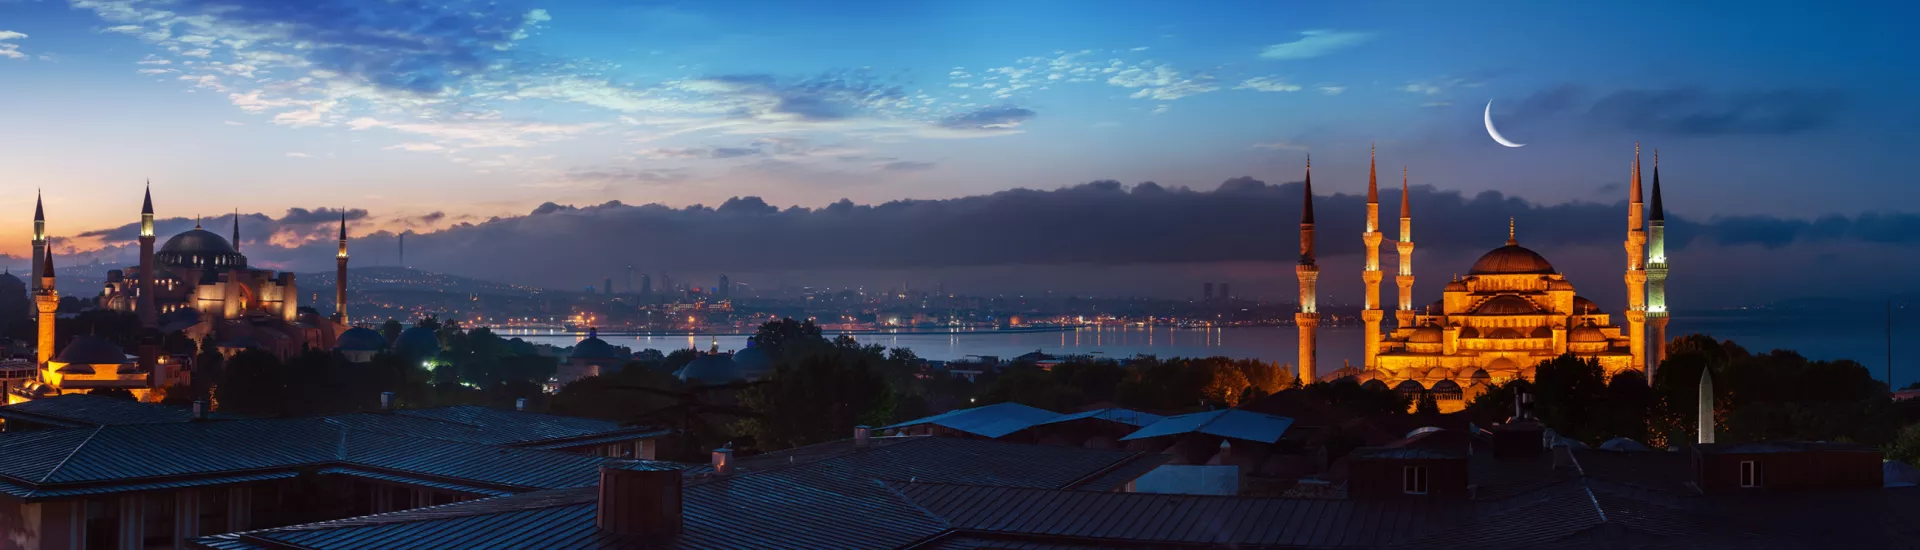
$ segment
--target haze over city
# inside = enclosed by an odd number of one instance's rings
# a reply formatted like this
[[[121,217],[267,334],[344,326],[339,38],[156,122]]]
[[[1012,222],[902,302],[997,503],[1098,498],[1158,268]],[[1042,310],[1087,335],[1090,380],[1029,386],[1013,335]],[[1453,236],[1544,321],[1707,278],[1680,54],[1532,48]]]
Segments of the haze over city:
[[[1407,166],[1421,238],[1423,295],[1504,237],[1506,219],[1602,303],[1618,303],[1619,224],[1633,143],[1661,151],[1678,308],[1747,305],[1811,296],[1875,299],[1910,289],[1919,197],[1901,152],[1914,150],[1920,110],[1904,97],[1920,73],[1897,56],[1920,45],[1891,18],[1741,5],[1741,25],[1717,24],[1729,4],[1516,4],[1489,11],[1418,2],[1340,5],[1091,3],[841,4],[828,10],[774,2],[716,8],[700,4],[335,2],[314,10],[276,2],[75,0],[0,2],[0,179],[15,191],[0,202],[18,223],[0,224],[0,249],[24,270],[33,187],[44,191],[54,249],[83,261],[131,262],[141,186],[150,179],[163,235],[240,210],[243,247],[258,265],[307,272],[327,268],[338,209],[346,208],[362,266],[397,262],[395,234],[409,230],[409,266],[523,284],[575,290],[636,267],[706,280],[721,272],[758,285],[945,286],[976,293],[1052,292],[1188,297],[1200,281],[1231,281],[1243,296],[1283,299],[1292,293],[1291,221],[1308,152],[1314,156],[1327,270],[1356,272],[1368,145],[1377,143],[1385,181]],[[1507,149],[1486,138],[1479,119],[1488,101],[1506,136],[1527,146]],[[1335,301],[1358,301],[1357,277],[1327,277],[1321,288]]]

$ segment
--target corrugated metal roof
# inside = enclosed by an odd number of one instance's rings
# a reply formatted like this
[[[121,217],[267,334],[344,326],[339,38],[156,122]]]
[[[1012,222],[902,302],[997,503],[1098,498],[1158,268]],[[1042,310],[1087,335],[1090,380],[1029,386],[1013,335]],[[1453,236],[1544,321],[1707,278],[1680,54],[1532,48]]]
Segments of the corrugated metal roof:
[[[634,431],[626,431],[603,436],[578,439],[561,440],[557,442],[520,445],[514,445],[521,448],[549,450],[556,450],[626,442],[637,440],[659,438],[671,435],[673,430],[665,429],[645,429]]]
[[[478,406],[452,406],[446,407],[342,414],[327,416],[330,420],[358,429],[476,444],[557,448],[663,436],[671,431],[649,427],[628,427],[606,420],[551,415]]]
[[[1011,402],[958,410],[883,427],[881,429],[890,429],[927,424],[931,424],[987,438],[998,438],[1061,416],[1057,413]]]
[[[177,407],[88,394],[63,394],[0,407],[0,418],[72,427],[86,426],[186,422],[193,420],[191,410]],[[212,414],[212,418],[242,418],[227,414]]]
[[[1159,415],[1121,408],[1105,408],[1078,413],[1062,415],[1036,425],[1050,425],[1084,419],[1092,419],[1109,421],[1139,427],[1147,426],[1166,418]]]
[[[1235,439],[1271,443],[1279,441],[1294,421],[1289,418],[1238,409],[1223,409],[1219,410],[1167,417],[1120,439],[1124,441],[1190,433],[1201,433]]]
[[[39,499],[79,496],[134,491],[140,491],[221,485],[298,477],[298,472],[272,472],[258,474],[170,480],[133,484],[105,486],[80,487],[31,491],[24,494],[13,494],[17,497]]]
[[[428,479],[370,471],[352,468],[333,467],[320,470],[316,473],[323,475],[341,475],[366,479],[435,488],[493,497],[513,495],[514,492],[450,483]]]

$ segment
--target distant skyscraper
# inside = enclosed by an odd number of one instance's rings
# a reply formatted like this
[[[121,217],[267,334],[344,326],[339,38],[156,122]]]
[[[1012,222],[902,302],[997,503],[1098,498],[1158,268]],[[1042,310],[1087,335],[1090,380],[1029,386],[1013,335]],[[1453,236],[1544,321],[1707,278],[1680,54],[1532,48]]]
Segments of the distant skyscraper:
[[[634,276],[635,270],[630,264],[626,269],[626,291],[631,294],[635,292],[634,285]]]
[[[653,290],[650,275],[642,274],[640,280],[640,288],[639,292],[643,295],[652,294]]]
[[[405,267],[406,265],[404,258],[404,241],[405,233],[403,233],[398,236],[398,242],[397,263],[399,267]]]
[[[1223,283],[1225,282],[1219,284],[1219,294],[1218,296],[1220,300],[1231,300],[1230,287],[1229,283]]]
[[[1211,301],[1214,296],[1214,284],[1210,282],[1203,283],[1203,301]]]
[[[612,278],[609,276],[604,279],[603,294],[611,295],[613,292]]]
[[[731,288],[729,277],[723,274],[719,276],[718,286],[716,289],[716,296],[721,299],[730,298]]]

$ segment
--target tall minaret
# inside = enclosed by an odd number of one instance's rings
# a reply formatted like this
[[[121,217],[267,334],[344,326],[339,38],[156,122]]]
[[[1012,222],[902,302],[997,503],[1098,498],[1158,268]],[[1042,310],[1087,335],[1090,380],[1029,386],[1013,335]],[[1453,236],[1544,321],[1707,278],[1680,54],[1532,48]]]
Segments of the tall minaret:
[[[137,306],[139,318],[143,327],[157,328],[157,313],[154,292],[155,275],[154,256],[154,215],[149,181],[143,201],[139,239],[140,251],[139,278],[138,289],[139,294]]]
[[[1383,277],[1379,264],[1379,246],[1383,238],[1379,228],[1379,212],[1376,163],[1377,148],[1370,148],[1370,157],[1366,227],[1363,239],[1366,249],[1366,262],[1362,277],[1365,284],[1365,303],[1362,315],[1366,331],[1363,337],[1365,348],[1363,368],[1370,370],[1377,366],[1378,344],[1383,313],[1380,306],[1380,287]]]
[[[44,253],[36,267],[40,274],[36,279],[39,286],[34,293],[35,304],[38,315],[36,359],[39,367],[43,369],[54,356],[56,313],[59,302],[52,255],[50,250]]]
[[[1646,345],[1646,290],[1645,249],[1648,239],[1644,226],[1639,146],[1636,142],[1634,159],[1631,172],[1629,214],[1629,231],[1625,246],[1627,258],[1627,270],[1625,276],[1628,301],[1627,318],[1629,323],[1630,347],[1633,368],[1647,372],[1645,349]]]
[[[46,236],[44,210],[40,194],[36,191],[36,207],[34,217],[34,223],[32,244],[33,254],[33,268],[31,290],[36,291],[40,290],[41,280],[47,241]]]
[[[1715,423],[1713,414],[1714,396],[1709,368],[1704,368],[1698,385],[1697,408],[1697,421],[1698,437],[1697,442],[1703,444],[1711,444],[1715,442],[1714,437]]]
[[[1399,303],[1396,312],[1397,328],[1413,327],[1413,285],[1415,280],[1411,266],[1414,243],[1411,238],[1411,221],[1410,198],[1407,171],[1403,165],[1403,186],[1400,209],[1400,237],[1396,244],[1399,266],[1396,282],[1399,290]]]
[[[1665,292],[1665,287],[1668,271],[1664,245],[1664,219],[1659,171],[1659,154],[1656,148],[1649,225],[1649,259],[1647,267],[1648,291],[1647,318],[1653,330],[1654,359],[1648,372],[1650,383],[1654,372],[1666,358],[1667,338],[1666,329],[1669,318]]]
[[[240,228],[238,211],[236,207],[232,216],[233,223],[232,226],[232,236],[231,243],[234,250],[237,253],[241,252],[239,228]]]
[[[1303,212],[1300,226],[1301,254],[1296,270],[1299,286],[1299,300],[1301,311],[1295,315],[1299,339],[1299,365],[1298,378],[1303,385],[1318,381],[1315,360],[1317,353],[1316,336],[1319,319],[1316,301],[1316,286],[1318,271],[1314,256],[1314,219],[1312,203],[1310,156],[1307,161],[1304,185]]]
[[[348,259],[346,217],[345,207],[342,210],[336,264],[336,286],[335,291],[336,311],[333,319],[336,323],[347,324],[348,320],[346,309],[346,287]]]

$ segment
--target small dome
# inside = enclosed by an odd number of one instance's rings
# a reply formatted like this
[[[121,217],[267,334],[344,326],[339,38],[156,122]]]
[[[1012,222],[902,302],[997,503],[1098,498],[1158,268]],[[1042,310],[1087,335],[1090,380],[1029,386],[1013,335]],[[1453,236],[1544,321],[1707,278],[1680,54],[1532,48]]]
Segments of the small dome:
[[[759,379],[770,375],[774,369],[773,364],[763,348],[755,346],[750,342],[749,346],[734,353],[733,360],[740,371],[747,379]]]
[[[1491,250],[1476,261],[1468,273],[1475,275],[1517,274],[1551,274],[1555,271],[1546,259],[1533,250],[1513,244]]]
[[[1414,330],[1407,340],[1411,343],[1442,343],[1444,338],[1443,330],[1438,327],[1434,326],[1424,326]]]
[[[1484,381],[1491,380],[1491,375],[1486,369],[1476,369],[1471,373],[1470,378],[1475,381]]]
[[[1588,322],[1570,331],[1568,337],[1568,341],[1573,342],[1592,343],[1609,341],[1602,330],[1589,320]]]
[[[1550,279],[1548,285],[1548,290],[1553,291],[1571,291],[1575,289],[1572,284],[1564,279]]]
[[[622,355],[615,347],[594,335],[587,338],[575,345],[569,355],[569,359],[620,359]]]
[[[1446,379],[1451,377],[1453,373],[1444,367],[1435,367],[1426,372],[1426,378],[1433,379]]]
[[[738,365],[729,355],[716,353],[707,353],[700,356],[676,373],[677,377],[684,382],[698,381],[707,384],[723,384],[746,379]]]
[[[1647,446],[1635,440],[1623,437],[1617,437],[1604,442],[1600,445],[1599,449],[1603,450],[1624,452],[1641,451],[1646,451],[1650,449]]]
[[[1438,392],[1455,392],[1462,391],[1461,385],[1452,380],[1448,379],[1437,382],[1433,385],[1432,390]]]
[[[392,344],[395,351],[412,359],[420,359],[435,356],[439,353],[441,349],[438,337],[434,330],[426,327],[415,326],[404,330]]]
[[[1604,313],[1594,302],[1587,298],[1580,296],[1575,296],[1573,302],[1573,310],[1571,313],[1577,315],[1588,315]]]
[[[1399,382],[1394,388],[1396,391],[1407,392],[1420,392],[1425,390],[1425,387],[1419,382],[1411,379]]]
[[[1373,379],[1362,382],[1361,387],[1364,389],[1375,391],[1382,391],[1391,389],[1386,383],[1379,379]]]
[[[120,346],[104,338],[90,335],[75,336],[68,344],[52,361],[72,365],[119,365],[129,363],[125,353]],[[64,367],[61,372],[67,372]]]
[[[1444,287],[1444,292],[1464,292],[1468,291],[1467,285],[1463,281],[1455,280],[1447,283]]]
[[[1546,326],[1540,326],[1534,328],[1528,335],[1529,338],[1552,338],[1552,329]]]
[[[346,351],[369,351],[376,352],[386,349],[389,344],[383,335],[376,331],[362,327],[352,327],[340,334],[336,341],[335,349]]]
[[[1485,369],[1489,371],[1513,371],[1518,369],[1518,365],[1511,359],[1504,357],[1499,357],[1494,359],[1486,365]]]
[[[1526,299],[1511,294],[1497,296],[1483,303],[1474,309],[1473,314],[1478,315],[1528,315],[1540,313],[1540,308]]]
[[[1458,337],[1465,338],[1477,338],[1481,336],[1480,332],[1477,327],[1468,326],[1461,329]]]

